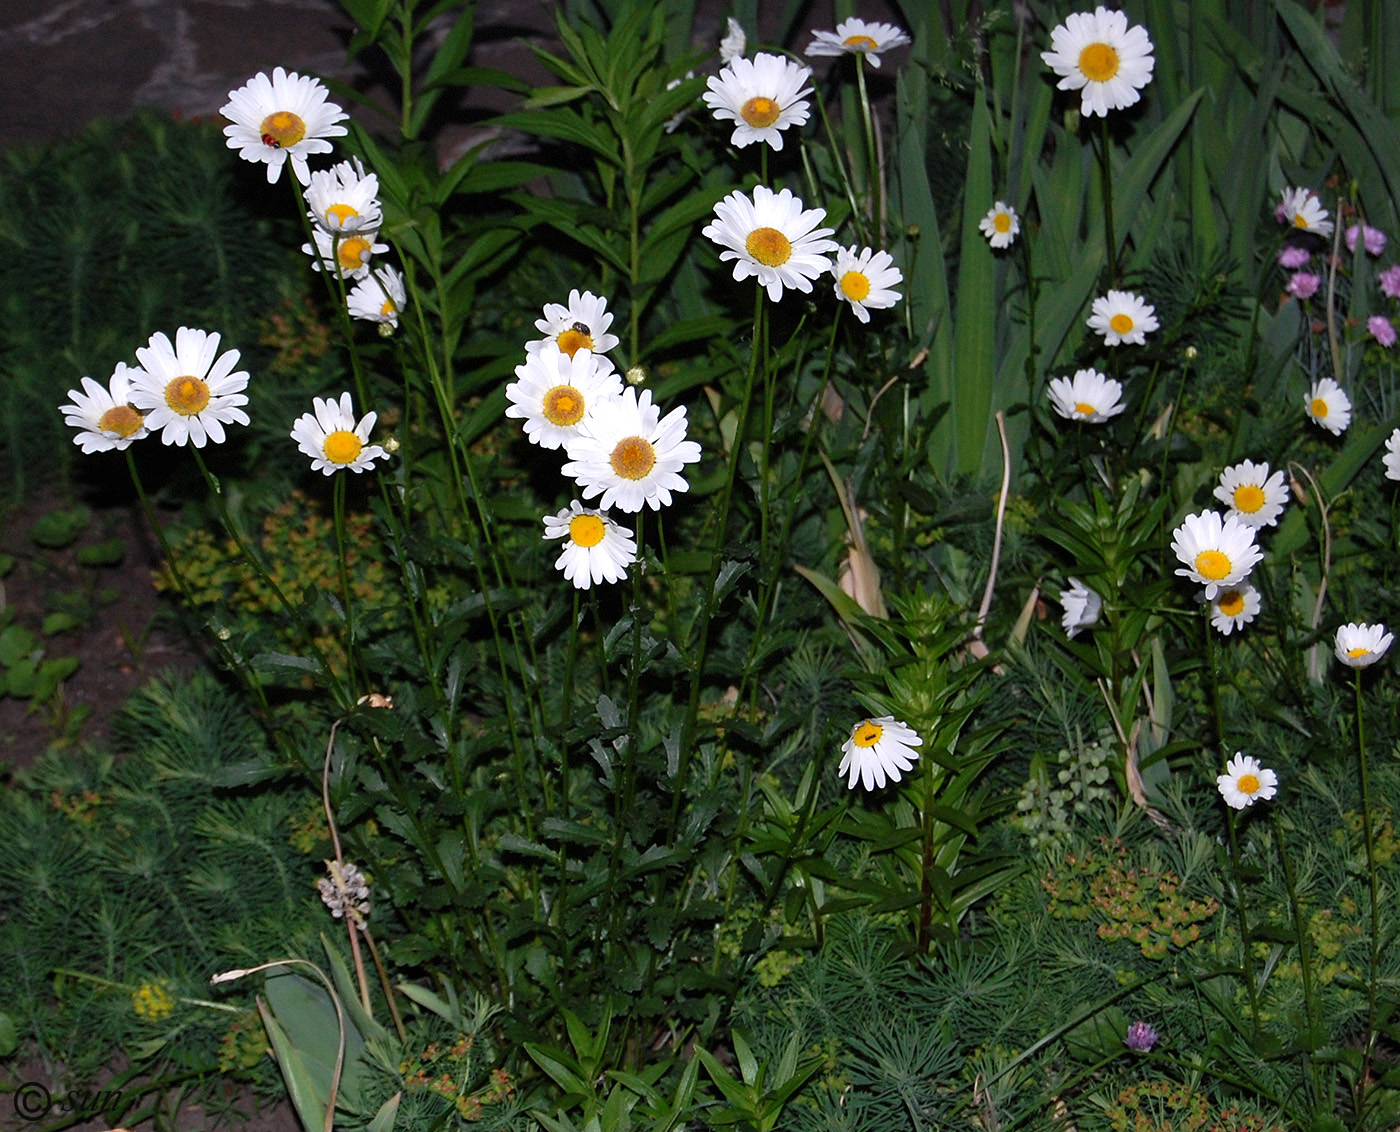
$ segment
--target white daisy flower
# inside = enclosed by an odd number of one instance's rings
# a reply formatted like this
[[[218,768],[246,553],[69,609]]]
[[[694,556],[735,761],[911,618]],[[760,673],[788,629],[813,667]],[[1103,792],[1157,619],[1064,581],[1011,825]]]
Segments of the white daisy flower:
[[[354,318],[373,321],[383,324],[396,324],[406,305],[406,292],[403,275],[388,266],[375,269],[351,289],[347,295],[348,312]]]
[[[726,64],[735,58],[743,56],[747,45],[746,35],[742,26],[734,17],[727,17],[727,33],[721,40],[719,46],[719,52],[722,63]]]
[[[1339,661],[1350,667],[1367,667],[1379,660],[1392,643],[1393,635],[1387,631],[1384,624],[1349,623],[1339,627],[1336,633],[1334,651]]]
[[[700,444],[684,439],[687,424],[685,407],[676,408],[662,419],[659,408],[651,404],[651,391],[627,386],[619,396],[604,401],[578,423],[578,435],[565,443],[569,461],[562,469],[564,475],[574,477],[586,500],[601,495],[600,509],[615,507],[632,514],[647,505],[656,510],[671,503],[671,492],[688,491],[688,485],[680,473],[685,464],[696,462],[701,458]]]
[[[891,307],[900,300],[899,292],[889,289],[903,282],[902,272],[895,266],[889,252],[853,246],[838,252],[831,272],[836,280],[835,291],[837,298],[848,301],[857,318],[863,323],[869,323],[869,309],[882,309]]]
[[[1204,511],[1196,515],[1188,515],[1173,534],[1172,548],[1184,566],[1175,573],[1205,586],[1206,600],[1213,600],[1220,590],[1235,586],[1242,581],[1263,556],[1255,544],[1254,529],[1243,523],[1234,515],[1223,517],[1216,511]]]
[[[1311,232],[1324,237],[1333,234],[1334,226],[1316,194],[1309,189],[1298,187],[1283,190],[1281,202],[1276,212],[1282,222],[1299,231]]]
[[[268,183],[275,183],[289,157],[297,179],[305,186],[311,182],[306,156],[313,153],[330,153],[333,147],[327,138],[346,135],[348,129],[340,123],[349,117],[338,105],[327,101],[328,91],[318,80],[276,67],[271,78],[261,72],[229,94],[229,102],[219,111],[231,124],[223,128],[229,148],[236,149],[244,160],[266,162]]]
[[[309,218],[325,231],[347,234],[367,230],[376,230],[382,225],[382,209],[377,199],[378,181],[376,174],[366,174],[358,158],[353,161],[341,162],[330,169],[313,172],[306,194]]]
[[[1225,802],[1234,809],[1241,810],[1260,800],[1269,800],[1275,796],[1278,778],[1273,770],[1263,768],[1258,760],[1238,752],[1236,756],[1227,762],[1226,773],[1217,777],[1217,787]]]
[[[1089,423],[1102,423],[1122,412],[1126,407],[1121,398],[1123,390],[1121,384],[1091,368],[1076,371],[1073,378],[1063,377],[1052,380],[1047,391],[1054,410],[1064,418]]]
[[[759,52],[752,61],[739,56],[731,59],[719,74],[709,78],[703,100],[719,121],[733,121],[735,126],[730,143],[741,149],[754,142],[766,142],[777,152],[783,148],[782,131],[791,126],[802,126],[808,121],[809,111],[805,96],[812,92],[805,84],[812,78],[810,69],[778,55]]]
[[[145,414],[145,426],[153,432],[160,431],[163,445],[192,443],[201,449],[208,440],[219,444],[225,440],[224,423],[250,424],[250,419],[241,407],[249,402],[245,392],[249,377],[247,371],[235,371],[240,355],[236,349],[217,354],[220,335],[182,326],[177,332],[174,346],[163,332],[152,334],[147,346],[135,350],[141,369],[129,372],[131,403]]]
[[[527,342],[526,347],[527,353],[535,353],[548,344],[556,344],[558,349],[571,356],[580,348],[601,356],[618,346],[621,339],[607,331],[613,320],[613,315],[607,312],[607,299],[585,290],[582,294],[576,289],[571,289],[567,305],[552,303],[544,305],[542,318],[535,321],[535,327],[547,337]]]
[[[620,396],[624,386],[609,359],[580,347],[572,355],[562,352],[556,343],[546,341],[514,370],[518,380],[506,386],[508,404],[505,416],[524,420],[524,431],[531,442],[549,450],[558,449],[580,436],[580,425],[601,403]]]
[[[1139,102],[1139,91],[1151,81],[1155,64],[1152,41],[1142,26],[1129,27],[1125,14],[1098,6],[1094,13],[1073,13],[1051,32],[1051,49],[1042,53],[1042,60],[1061,77],[1058,90],[1081,90],[1081,113],[1086,116],[1106,116],[1109,110],[1123,109]]]
[[[1145,345],[1145,335],[1160,328],[1154,308],[1134,293],[1109,289],[1107,295],[1094,299],[1087,324],[1093,331],[1104,335],[1106,346],[1116,346],[1123,343],[1134,345]]]
[[[338,401],[331,398],[313,398],[314,412],[305,414],[296,420],[289,436],[297,441],[300,451],[312,460],[312,471],[322,471],[327,477],[340,470],[359,472],[372,470],[375,460],[387,457],[387,452],[380,446],[367,444],[378,414],[370,411],[357,423],[355,419],[351,394],[344,391]]]
[[[1014,208],[999,200],[979,223],[979,229],[987,237],[992,248],[1001,249],[1011,245],[1020,231],[1020,222]]]
[[[1332,378],[1322,378],[1311,386],[1305,404],[1307,414],[1315,423],[1338,436],[1348,428],[1351,418],[1351,402],[1342,388]]]
[[[608,517],[607,512],[586,508],[576,500],[556,514],[543,517],[545,540],[565,538],[564,549],[554,564],[577,589],[585,589],[604,582],[614,583],[626,577],[626,568],[636,561],[638,547],[632,535]]]
[[[854,726],[850,736],[842,746],[843,758],[838,768],[838,776],[849,775],[848,789],[854,789],[859,780],[867,790],[884,787],[887,781],[899,782],[903,774],[913,768],[919,756],[914,748],[922,745],[922,738],[905,723],[896,721],[891,715],[861,721]]]
[[[880,54],[912,42],[908,34],[894,25],[849,18],[838,24],[834,32],[813,30],[814,39],[804,53],[809,56],[838,56],[844,54],[854,54],[866,58],[872,67],[881,67]]]
[[[1215,497],[1227,506],[1227,514],[1233,514],[1246,524],[1256,528],[1275,525],[1290,496],[1290,490],[1285,482],[1283,469],[1271,473],[1268,462],[1256,464],[1249,460],[1244,461],[1223,471],[1218,485],[1214,490]]]
[[[1220,590],[1211,602],[1210,618],[1212,626],[1223,635],[1228,636],[1236,629],[1241,629],[1258,615],[1262,606],[1258,589],[1246,582],[1229,588]]]
[[[84,454],[113,450],[123,450],[149,434],[144,415],[131,404],[131,380],[138,371],[131,369],[123,362],[118,362],[106,388],[86,375],[81,378],[82,391],[74,389],[67,391],[72,403],[60,406],[66,424],[80,430],[74,438],[74,443],[80,446]]]
[[[1077,578],[1069,577],[1070,588],[1060,592],[1060,601],[1063,607],[1062,626],[1068,638],[1072,639],[1082,630],[1093,627],[1098,621],[1102,608],[1102,599]]]
[[[740,190],[730,194],[715,205],[716,218],[701,233],[721,247],[720,262],[734,260],[733,277],[739,282],[753,275],[775,303],[780,300],[785,286],[810,294],[813,281],[832,267],[827,255],[839,246],[828,238],[834,230],[816,227],[826,218],[824,208],[805,210],[802,201],[785,188],[777,193],[760,184],[754,187],[752,200]]]
[[[1383,459],[1386,479],[1400,481],[1400,428],[1396,428],[1385,442],[1386,453]]]
[[[303,244],[301,248],[303,253],[313,257],[315,270],[338,270],[343,277],[349,279],[362,279],[370,275],[370,257],[389,251],[389,245],[377,242],[377,230],[366,229],[342,235],[317,228],[312,229],[316,247],[314,253],[311,244]]]

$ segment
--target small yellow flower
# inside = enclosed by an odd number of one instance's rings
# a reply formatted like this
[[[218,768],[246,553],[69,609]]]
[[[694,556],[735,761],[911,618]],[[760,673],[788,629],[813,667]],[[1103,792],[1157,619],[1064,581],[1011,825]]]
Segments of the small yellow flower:
[[[133,1010],[137,1017],[147,1022],[159,1022],[173,1014],[175,1005],[175,1000],[164,981],[149,981],[141,984],[132,995]]]

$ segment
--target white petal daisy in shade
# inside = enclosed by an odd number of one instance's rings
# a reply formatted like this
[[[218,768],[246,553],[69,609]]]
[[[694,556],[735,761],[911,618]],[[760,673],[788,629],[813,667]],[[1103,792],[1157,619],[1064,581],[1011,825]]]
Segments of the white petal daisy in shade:
[[[578,423],[578,436],[565,444],[569,460],[561,471],[577,481],[586,500],[602,495],[598,505],[602,510],[615,506],[628,513],[639,511],[644,505],[656,510],[671,503],[671,492],[688,491],[688,485],[680,473],[685,464],[696,462],[701,458],[700,444],[684,439],[687,424],[685,407],[676,408],[662,419],[659,408],[651,404],[651,391],[627,386],[620,396],[604,401]]]
[[[875,69],[881,66],[880,54],[912,42],[908,34],[894,25],[877,22],[869,22],[853,17],[839,23],[835,31],[813,30],[813,40],[804,53],[809,56],[838,56],[844,54],[853,54],[864,57]]]
[[[1204,511],[1195,515],[1189,515],[1173,534],[1172,548],[1184,566],[1175,573],[1205,586],[1206,600],[1213,600],[1218,592],[1241,583],[1263,556],[1256,545],[1254,529],[1232,515],[1223,518],[1218,511]]]
[[[312,230],[316,246],[314,253],[310,244],[303,244],[301,248],[303,253],[313,257],[315,270],[338,270],[343,277],[349,279],[362,279],[369,275],[371,257],[389,251],[388,245],[376,242],[378,233],[370,228],[342,235],[317,227]]]
[[[330,169],[313,172],[306,194],[309,218],[322,229],[344,235],[368,229],[376,230],[382,225],[382,209],[377,199],[378,181],[376,174],[366,174],[359,160],[340,162]]]
[[[1106,345],[1115,346],[1122,344],[1145,345],[1145,335],[1158,329],[1160,324],[1155,316],[1155,308],[1134,293],[1109,289],[1106,296],[1097,297],[1092,304],[1091,316],[1087,321],[1088,327],[1104,336]]]
[[[786,188],[777,193],[760,184],[754,188],[752,199],[742,192],[733,192],[715,205],[716,218],[701,233],[722,247],[720,261],[734,260],[733,277],[737,282],[755,276],[772,301],[779,301],[786,286],[809,294],[814,280],[831,269],[831,263],[826,254],[839,248],[830,238],[831,229],[817,227],[825,218],[825,209],[804,209],[803,203]]]
[[[244,160],[266,162],[268,183],[277,182],[284,164],[290,159],[297,179],[305,186],[311,181],[307,160],[309,154],[331,152],[333,147],[327,138],[346,135],[348,129],[340,123],[349,117],[338,105],[327,101],[328,91],[318,80],[276,67],[271,77],[261,72],[229,94],[229,101],[219,113],[231,123],[223,129],[228,147],[237,150]]]
[[[149,434],[143,414],[130,404],[132,377],[139,372],[130,368],[123,362],[118,362],[106,388],[86,375],[81,380],[82,390],[68,390],[71,403],[59,407],[67,424],[80,430],[74,437],[74,443],[80,446],[85,454],[113,450],[123,450]]]
[[[1102,599],[1077,578],[1069,577],[1070,588],[1060,592],[1060,599],[1063,609],[1061,622],[1068,638],[1072,639],[1081,631],[1097,624],[1102,608]]]
[[[396,324],[406,305],[406,291],[402,274],[390,267],[374,268],[374,270],[347,293],[347,306],[350,315],[355,318],[377,322],[381,324]]]
[[[250,424],[249,417],[240,406],[247,405],[248,372],[234,370],[240,358],[239,350],[230,350],[218,355],[219,334],[181,326],[177,332],[174,346],[163,332],[152,334],[147,346],[135,350],[141,369],[131,372],[131,404],[144,413],[146,427],[161,434],[162,444],[184,445],[189,442],[202,449],[207,441],[223,443],[226,423]]]
[[[1252,805],[1257,801],[1268,800],[1275,796],[1279,778],[1273,770],[1263,768],[1258,760],[1238,752],[1236,756],[1227,762],[1226,773],[1217,777],[1217,787],[1224,801],[1234,809],[1241,810]]]
[[[602,355],[618,346],[621,339],[607,331],[613,320],[613,315],[607,312],[607,299],[587,291],[581,294],[576,288],[570,291],[567,305],[554,303],[546,304],[543,309],[543,317],[535,321],[535,327],[547,337],[530,341],[526,345],[527,354],[537,352],[547,344],[554,344],[568,356],[581,348],[590,351],[595,355]]]
[[[608,517],[606,512],[587,508],[576,500],[556,514],[543,517],[545,540],[565,538],[563,549],[555,565],[576,588],[583,589],[605,582],[614,583],[624,578],[628,566],[637,560],[637,545],[631,534]]]
[[[1396,428],[1385,442],[1386,453],[1382,459],[1386,478],[1395,481],[1400,481],[1400,428]]]
[[[812,92],[805,84],[812,78],[810,69],[778,55],[759,52],[752,61],[739,56],[730,60],[720,74],[709,78],[703,100],[718,120],[735,122],[730,144],[743,148],[754,142],[765,142],[778,152],[783,148],[782,131],[791,126],[802,126],[808,121],[809,111],[805,96]]]
[[[727,17],[726,35],[721,40],[719,46],[719,52],[722,63],[727,64],[733,59],[744,55],[747,44],[746,35],[742,26],[734,17]]]
[[[515,369],[517,380],[505,387],[509,404],[505,411],[506,416],[524,421],[524,431],[531,442],[550,450],[557,449],[580,436],[581,423],[602,403],[620,396],[623,388],[622,381],[609,360],[581,347],[571,355],[564,353],[554,342],[546,342]]]
[[[1064,418],[1089,423],[1102,423],[1127,408],[1121,399],[1123,390],[1121,384],[1090,368],[1077,371],[1073,378],[1063,377],[1052,380],[1048,388],[1048,396],[1055,411]]]
[[[1073,13],[1051,31],[1051,49],[1041,53],[1042,60],[1061,78],[1057,89],[1081,91],[1081,113],[1086,116],[1106,116],[1108,111],[1130,107],[1139,101],[1141,89],[1151,81],[1155,64],[1153,45],[1146,30],[1140,26],[1129,27],[1125,14],[1098,6],[1093,13]]]
[[[1334,652],[1338,659],[1347,666],[1357,668],[1370,666],[1380,659],[1390,646],[1394,637],[1383,624],[1349,623],[1339,627],[1335,637]]]
[[[328,477],[341,469],[358,473],[371,470],[376,460],[388,457],[385,449],[377,445],[369,445],[368,440],[377,418],[376,412],[368,412],[359,422],[355,419],[351,394],[344,391],[338,401],[331,398],[313,398],[314,412],[305,414],[295,421],[290,436],[298,442],[299,450],[312,460],[312,470],[323,472]]]
[[[1223,471],[1218,485],[1214,490],[1215,497],[1228,507],[1227,514],[1232,514],[1249,526],[1259,528],[1275,525],[1290,496],[1290,490],[1284,479],[1284,473],[1281,469],[1270,474],[1270,464],[1245,460]]]
[[[917,763],[919,754],[914,748],[922,745],[922,738],[905,723],[896,721],[892,716],[865,719],[856,724],[842,747],[843,757],[838,769],[838,776],[849,776],[848,789],[854,789],[859,780],[867,790],[884,787],[887,781],[896,782]]]
[[[846,300],[861,323],[868,323],[870,319],[869,310],[889,308],[899,302],[900,294],[892,289],[903,281],[902,272],[895,266],[889,252],[854,246],[837,252],[832,270],[837,298]]]
[[[1020,222],[1014,208],[998,200],[994,206],[979,223],[979,229],[987,237],[992,248],[1001,249],[1011,245],[1020,231]]]
[[[1314,422],[1335,435],[1339,435],[1348,428],[1351,418],[1351,402],[1343,389],[1331,378],[1322,378],[1311,386],[1305,402],[1306,413]]]
[[[1276,212],[1282,222],[1300,232],[1309,232],[1324,237],[1333,234],[1334,226],[1316,194],[1305,188],[1290,188],[1283,190],[1281,202]]]
[[[1211,602],[1210,617],[1212,626],[1223,635],[1228,636],[1236,629],[1241,629],[1259,614],[1261,607],[1260,595],[1255,587],[1246,582],[1219,591]]]

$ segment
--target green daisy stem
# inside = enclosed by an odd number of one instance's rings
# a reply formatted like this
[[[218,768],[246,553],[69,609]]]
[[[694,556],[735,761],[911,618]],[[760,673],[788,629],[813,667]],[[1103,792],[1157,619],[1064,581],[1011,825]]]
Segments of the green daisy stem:
[[[1242,864],[1237,832],[1237,815],[1234,807],[1230,805],[1227,809],[1227,826],[1233,871],[1234,901],[1238,927],[1241,938],[1243,959],[1242,964],[1251,1010],[1251,1023],[1256,1036],[1260,1028],[1258,991],[1253,952],[1253,940],[1249,929]]]
[[[877,246],[881,242],[880,237],[883,230],[882,215],[883,210],[882,183],[873,113],[868,93],[865,74],[867,63],[863,53],[856,53],[856,70],[858,93],[863,122],[871,201],[871,227]]]
[[[1108,266],[1110,287],[1116,287],[1119,281],[1119,269],[1113,211],[1112,146],[1107,115],[1102,117],[1100,163],[1104,218],[1106,261]]]
[[[334,476],[333,493],[333,515],[337,546],[337,563],[343,603],[346,634],[346,674],[350,695],[356,698],[355,658],[357,646],[355,634],[354,609],[348,570],[345,513],[346,479],[347,473],[342,470]]]
[[[642,666],[642,578],[645,560],[643,507],[635,514],[635,534],[637,557],[632,570],[631,619],[631,652],[628,677],[628,735],[623,751],[620,788],[614,788],[614,835],[609,864],[607,891],[611,916],[610,951],[615,951],[625,936],[622,914],[623,903],[618,873],[628,828],[628,820],[635,796],[637,753],[640,743],[640,678]]]
[[[1376,863],[1368,765],[1365,746],[1362,689],[1362,668],[1353,669],[1354,683],[1357,749],[1362,809],[1362,818],[1368,877],[1370,948],[1367,990],[1367,1024],[1362,1065],[1357,1087],[1357,1111],[1360,1116],[1377,1036],[1377,1013],[1380,937],[1377,867]]]
[[[1294,867],[1287,848],[1287,838],[1281,822],[1276,816],[1275,835],[1297,940],[1301,976],[1309,1031],[1302,1052],[1312,1086],[1314,1111],[1319,1118],[1328,1110],[1326,1099],[1330,1093],[1325,1074],[1321,1073],[1312,1056],[1312,1051],[1321,1040],[1323,1034],[1319,1003],[1314,979],[1312,946],[1301,904],[1298,897]]]

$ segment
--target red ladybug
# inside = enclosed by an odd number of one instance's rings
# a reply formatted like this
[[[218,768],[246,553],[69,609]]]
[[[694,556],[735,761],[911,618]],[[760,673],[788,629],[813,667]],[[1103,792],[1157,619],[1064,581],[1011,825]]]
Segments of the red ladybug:
[[[261,139],[264,145],[276,149],[281,148],[281,143],[271,134],[265,133],[261,135]]]

